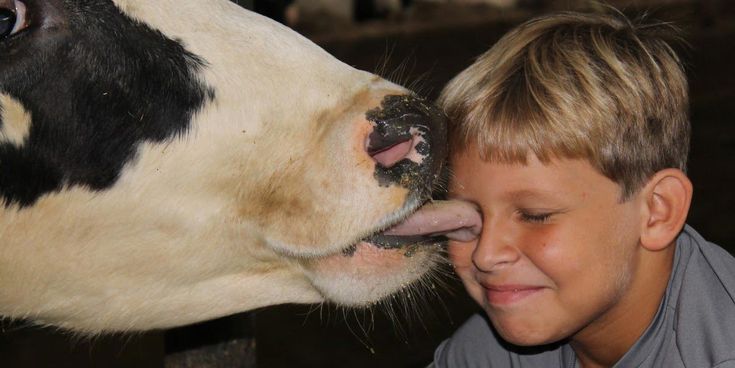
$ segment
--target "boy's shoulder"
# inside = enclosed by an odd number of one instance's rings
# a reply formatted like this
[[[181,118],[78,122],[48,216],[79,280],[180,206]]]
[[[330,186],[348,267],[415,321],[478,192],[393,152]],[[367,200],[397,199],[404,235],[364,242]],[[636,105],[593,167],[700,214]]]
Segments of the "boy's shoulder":
[[[687,367],[735,367],[735,258],[720,246],[707,241],[688,225],[677,240],[677,251],[688,254],[686,262],[680,262],[679,267],[683,267],[678,278],[671,281],[674,287],[679,289],[677,297],[669,303],[668,307],[674,309],[675,315],[676,342],[680,350],[682,360]]]
[[[735,257],[722,247],[706,240],[692,228],[687,225],[682,232],[677,240],[677,252],[683,253],[678,258],[683,258],[677,266],[682,268],[671,282],[675,284],[680,282],[681,286],[673,285],[674,288],[681,288],[680,292],[688,292],[687,296],[693,293],[699,292],[700,299],[709,299],[710,302],[715,301],[722,302],[715,304],[735,307]],[[677,300],[678,304],[689,302],[683,296]]]
[[[546,367],[551,368],[572,366],[576,359],[574,353],[568,345],[560,344],[536,347],[524,347],[512,346],[505,342],[496,334],[484,313],[477,313],[469,318],[450,338],[441,343],[435,352],[434,361],[430,368],[460,367],[467,368],[508,367],[513,368],[536,367]]]

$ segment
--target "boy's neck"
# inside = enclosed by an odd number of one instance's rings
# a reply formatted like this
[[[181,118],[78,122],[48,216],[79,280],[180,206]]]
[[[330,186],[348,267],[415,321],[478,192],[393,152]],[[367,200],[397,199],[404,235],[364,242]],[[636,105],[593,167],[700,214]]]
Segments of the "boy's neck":
[[[675,243],[660,252],[642,251],[636,271],[638,273],[632,276],[628,291],[623,295],[618,303],[605,316],[582,329],[570,339],[570,344],[583,368],[611,367],[621,359],[640,338],[654,319],[667,288],[669,279],[673,268],[673,262],[676,248]]]

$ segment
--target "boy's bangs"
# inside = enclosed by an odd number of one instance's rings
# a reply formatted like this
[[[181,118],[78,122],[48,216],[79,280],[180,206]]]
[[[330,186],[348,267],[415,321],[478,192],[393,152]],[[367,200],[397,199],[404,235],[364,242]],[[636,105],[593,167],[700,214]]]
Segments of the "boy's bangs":
[[[589,121],[570,121],[572,120],[585,120],[584,115],[577,110],[576,114],[564,113],[547,91],[540,91],[527,83],[511,83],[502,95],[486,100],[487,104],[477,104],[472,111],[468,111],[467,122],[472,122],[462,126],[454,138],[460,140],[454,147],[476,147],[482,158],[488,161],[508,163],[526,163],[529,154],[533,154],[542,162],[546,163],[555,158],[592,158],[592,132],[580,130],[581,127],[591,128]]]

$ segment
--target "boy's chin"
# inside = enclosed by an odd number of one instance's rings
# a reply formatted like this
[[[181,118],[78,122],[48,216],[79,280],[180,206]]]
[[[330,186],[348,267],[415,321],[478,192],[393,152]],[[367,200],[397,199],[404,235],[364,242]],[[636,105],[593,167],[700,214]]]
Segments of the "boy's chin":
[[[548,336],[530,335],[507,334],[499,333],[503,340],[513,345],[521,347],[535,347],[548,345],[553,344],[563,339],[562,337],[552,338],[548,337]]]
[[[492,314],[488,313],[492,322],[493,327],[495,331],[504,341],[513,345],[522,347],[541,346],[552,344],[564,339],[565,335],[552,330],[549,326],[541,326],[532,324],[516,323],[512,323],[505,321],[493,319]]]

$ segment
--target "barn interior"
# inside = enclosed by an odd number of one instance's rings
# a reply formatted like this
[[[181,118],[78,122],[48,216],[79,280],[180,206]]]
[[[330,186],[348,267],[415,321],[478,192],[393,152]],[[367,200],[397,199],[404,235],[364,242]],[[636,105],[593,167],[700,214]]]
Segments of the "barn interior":
[[[240,5],[262,13],[295,29],[346,63],[407,86],[432,99],[438,95],[443,85],[495,42],[508,29],[534,16],[552,11],[576,9],[599,11],[603,4],[581,0],[323,0],[239,0]],[[477,309],[465,294],[458,281],[448,276],[445,285],[438,285],[421,300],[397,301],[392,310],[348,310],[329,305],[313,306],[282,305],[197,326],[197,333],[205,343],[213,328],[235,341],[246,340],[246,344],[234,344],[235,349],[248,351],[230,359],[219,354],[216,362],[204,366],[277,368],[286,367],[425,367],[431,360],[435,347]],[[731,160],[735,158],[735,74],[730,69],[735,63],[735,3],[728,0],[607,0],[610,4],[632,17],[643,14],[653,18],[674,23],[681,28],[687,44],[678,46],[690,81],[692,134],[689,174],[694,184],[694,198],[688,222],[712,241],[735,253],[735,216],[728,215],[735,206],[735,171]],[[158,331],[137,335],[80,337],[61,331],[31,327],[21,321],[1,321],[0,326],[0,367],[157,367],[190,366],[166,360],[167,354],[185,349],[188,343],[175,332]]]

